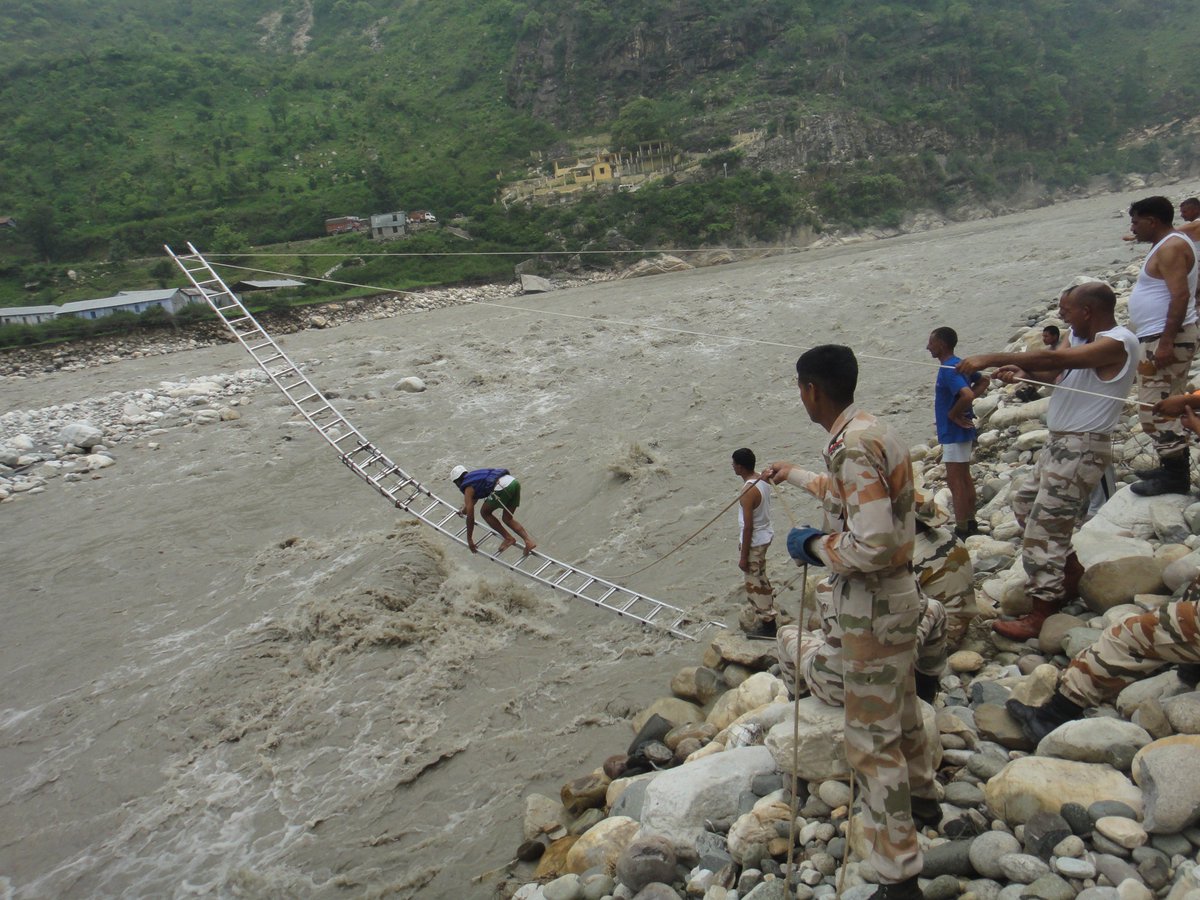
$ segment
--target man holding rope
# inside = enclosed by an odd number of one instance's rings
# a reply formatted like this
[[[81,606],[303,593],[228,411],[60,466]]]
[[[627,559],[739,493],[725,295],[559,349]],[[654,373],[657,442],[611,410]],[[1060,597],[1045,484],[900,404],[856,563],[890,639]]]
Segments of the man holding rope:
[[[1111,435],[1134,379],[1139,351],[1138,338],[1128,329],[1115,323],[1116,296],[1106,283],[1090,282],[1067,289],[1060,297],[1059,316],[1071,328],[1065,348],[1017,353],[980,354],[964,358],[956,368],[965,375],[996,366],[1001,381],[1032,380],[1052,384],[1065,369],[1065,374],[1052,394],[1046,422],[1051,436],[1038,457],[1032,476],[1014,487],[1011,502],[1018,523],[1023,526],[1022,560],[1026,574],[1025,593],[1033,605],[1030,613],[1014,620],[993,622],[995,632],[1018,642],[1039,636],[1044,620],[1060,609],[1066,598],[1066,571],[1071,535],[1112,457]]]
[[[771,488],[769,483],[759,478],[756,468],[756,456],[750,448],[739,448],[732,453],[733,472],[743,481],[739,496],[739,568],[744,574],[747,605],[739,619],[740,628],[750,636],[774,637],[776,633],[778,612],[775,602],[775,592],[766,574],[766,555],[774,535],[770,516]]]
[[[917,877],[923,865],[911,808],[910,791],[927,796],[937,790],[915,689],[914,665],[922,600],[912,565],[915,528],[913,471],[908,449],[890,427],[854,406],[858,369],[854,353],[847,346],[823,345],[806,351],[796,363],[801,400],[809,417],[832,436],[823,454],[828,472],[819,474],[785,462],[774,462],[762,475],[775,484],[787,481],[819,497],[825,510],[825,529],[795,528],[788,536],[788,552],[800,563],[830,567],[829,604],[836,614],[828,623],[827,640],[841,648],[845,717],[844,736],[847,758],[861,787],[864,827],[871,849],[867,860],[881,879],[873,900],[920,900]]]
[[[1076,655],[1062,674],[1058,687],[1047,703],[1036,707],[1011,699],[1005,704],[1010,716],[1019,723],[1025,736],[1036,745],[1047,735],[1063,724],[1083,717],[1087,709],[1113,699],[1126,687],[1141,677],[1147,677],[1171,663],[1180,664],[1179,677],[1194,688],[1200,675],[1200,584],[1198,575],[1188,586],[1180,599],[1170,601],[1158,609],[1125,618],[1105,630],[1096,642]],[[1200,409],[1200,393],[1171,396],[1155,405],[1155,412],[1167,418],[1176,419],[1189,431],[1200,434],[1200,419],[1194,410]]]

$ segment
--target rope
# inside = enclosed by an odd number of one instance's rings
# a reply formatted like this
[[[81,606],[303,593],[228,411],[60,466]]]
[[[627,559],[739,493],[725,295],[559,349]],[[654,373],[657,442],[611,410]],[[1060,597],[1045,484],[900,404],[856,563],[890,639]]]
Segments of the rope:
[[[742,336],[724,335],[641,322],[632,322],[620,319],[595,317],[546,309],[533,309],[513,304],[463,298],[461,302],[531,314],[656,331],[695,337],[761,346],[803,351],[811,348],[806,346],[787,342],[773,341]],[[215,263],[223,268],[333,284],[419,298],[420,293],[334,279],[220,263]],[[895,364],[906,364],[938,369],[954,369],[952,366],[918,360],[895,358],[856,352],[858,358]],[[1042,387],[1048,387],[1106,399],[1115,399],[1107,395],[1076,388],[1025,378],[1015,378],[1014,380]],[[1154,404],[1127,398],[1122,403],[1153,408]]]
[[[710,520],[666,553],[650,563],[635,571],[619,577],[623,580],[641,573],[670,556],[697,536],[714,523],[729,509],[741,500],[741,491],[737,496],[724,507]],[[751,486],[757,484],[762,478],[756,477],[753,481],[744,483]]]

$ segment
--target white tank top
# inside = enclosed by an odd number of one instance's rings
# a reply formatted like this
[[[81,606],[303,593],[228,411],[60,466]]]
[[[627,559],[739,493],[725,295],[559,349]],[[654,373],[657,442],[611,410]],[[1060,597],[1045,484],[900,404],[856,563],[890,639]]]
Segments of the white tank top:
[[[1138,339],[1131,331],[1123,326],[1117,326],[1112,329],[1098,333],[1095,339],[1108,338],[1123,342],[1126,352],[1126,361],[1119,373],[1107,382],[1098,377],[1095,369],[1071,369],[1067,371],[1051,396],[1047,417],[1047,427],[1053,432],[1074,432],[1111,433],[1119,420],[1124,401],[1128,395],[1136,374],[1136,364],[1140,351]],[[1072,332],[1068,337],[1073,347],[1082,343]],[[1066,387],[1090,392],[1081,394],[1075,390],[1061,390]]]
[[[767,482],[761,480],[751,487],[751,481],[744,482],[742,491],[757,490],[760,495],[760,504],[753,510],[751,543],[752,547],[770,543],[773,539],[773,532],[771,524],[770,513],[771,485]],[[738,508],[739,520],[739,541],[744,529],[744,509],[739,502]]]
[[[1147,270],[1150,260],[1158,249],[1168,240],[1177,239],[1185,241],[1192,252],[1193,261],[1188,274],[1189,297],[1195,297],[1199,271],[1195,244],[1184,234],[1172,232],[1155,243],[1147,255],[1129,298],[1130,325],[1140,339],[1160,334],[1165,330],[1167,313],[1171,297],[1165,280],[1148,275]],[[1197,321],[1196,303],[1188,304],[1182,324],[1190,324]]]

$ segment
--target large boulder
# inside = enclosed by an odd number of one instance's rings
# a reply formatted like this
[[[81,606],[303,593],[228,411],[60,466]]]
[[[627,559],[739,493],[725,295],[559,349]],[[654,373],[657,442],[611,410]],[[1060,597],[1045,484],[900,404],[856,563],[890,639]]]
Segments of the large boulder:
[[[776,772],[776,764],[769,750],[761,745],[732,749],[661,772],[647,785],[641,813],[642,828],[645,834],[659,834],[673,841],[677,848],[694,847],[709,821],[730,820],[738,816],[740,794],[749,790],[755,777]]]
[[[1012,761],[986,783],[985,794],[988,805],[994,814],[1012,825],[1023,824],[1039,811],[1057,813],[1067,799],[1086,806],[1101,800],[1116,800],[1126,804],[1140,814],[1143,807],[1142,792],[1122,774],[1109,766],[1043,757],[1031,756]]]
[[[1136,595],[1160,593],[1165,589],[1163,579],[1164,561],[1152,557],[1135,556],[1101,562],[1086,570],[1079,583],[1079,594],[1093,611],[1102,613],[1114,606],[1131,602]]]
[[[519,276],[523,294],[528,294],[548,292],[553,290],[554,286],[548,279],[532,274],[521,273]]]
[[[1145,827],[1148,832],[1172,835],[1200,821],[1200,780],[1194,776],[1200,769],[1200,735],[1176,735],[1146,744],[1133,759],[1133,778],[1143,791],[1146,806]]]
[[[1129,772],[1135,754],[1152,741],[1151,735],[1144,729],[1132,723],[1120,719],[1105,717],[1097,717],[1065,723],[1042,739],[1037,748],[1037,755],[1088,763],[1102,763],[1124,772]]]
[[[89,449],[103,442],[103,434],[101,430],[84,421],[70,423],[60,431],[59,438],[60,442],[76,446],[85,449]]]

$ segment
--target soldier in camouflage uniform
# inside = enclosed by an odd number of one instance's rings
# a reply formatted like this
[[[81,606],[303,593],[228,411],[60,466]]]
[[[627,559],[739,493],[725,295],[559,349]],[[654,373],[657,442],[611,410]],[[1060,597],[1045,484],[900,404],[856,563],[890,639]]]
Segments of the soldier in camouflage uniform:
[[[1028,615],[1012,621],[995,621],[993,629],[1014,641],[1037,637],[1046,618],[1060,608],[1066,596],[1065,577],[1071,535],[1112,457],[1111,436],[1134,378],[1139,348],[1136,336],[1114,320],[1115,293],[1103,282],[1089,282],[1066,290],[1060,298],[1059,315],[1071,328],[1067,347],[1054,351],[983,354],[965,358],[956,367],[966,374],[994,365],[1002,382],[1026,379],[1052,383],[1065,369],[1065,373],[1052,394],[1046,422],[1051,435],[1039,456],[1032,475],[1016,488],[1011,502],[1019,524],[1023,525],[1022,560],[1026,572],[1025,593],[1033,608]]]
[[[1027,737],[1035,744],[1061,724],[1082,717],[1087,708],[1112,700],[1128,685],[1171,663],[1200,664],[1200,575],[1188,587],[1180,600],[1169,602],[1159,609],[1130,617],[1105,630],[1095,644],[1075,656],[1063,674],[1057,691],[1043,707],[1033,707],[1010,699],[1005,706]],[[1192,669],[1187,680],[1194,684],[1197,672]]]
[[[971,618],[976,614],[973,565],[967,547],[950,529],[940,527],[940,517],[931,497],[923,498],[918,493],[916,503],[917,519],[914,546],[914,566],[924,602],[917,632],[916,676],[918,695],[928,702],[933,702],[950,648],[957,645]],[[831,705],[843,705],[842,666],[840,656],[840,639],[829,637],[836,634],[836,613],[830,602],[832,587],[826,578],[816,585],[815,596],[820,625],[815,631],[791,626],[780,629],[778,635],[779,661],[789,687],[795,683],[797,647],[800,643],[801,677],[811,693]]]
[[[1199,574],[1188,586],[1180,600],[1167,603],[1160,609],[1129,617],[1105,630],[1097,642],[1074,657],[1061,679],[1059,687],[1048,703],[1041,707],[1032,707],[1011,699],[1006,705],[1010,715],[1019,722],[1025,735],[1035,744],[1064,722],[1080,718],[1087,708],[1115,698],[1124,687],[1170,663],[1189,664],[1188,680],[1194,684],[1197,672],[1191,665],[1200,663],[1200,578]],[[1155,413],[1182,422],[1183,428],[1200,434],[1200,419],[1193,410],[1200,408],[1200,393],[1172,396],[1156,404]]]
[[[1142,348],[1138,365],[1138,399],[1149,405],[1184,391],[1197,343],[1198,319],[1195,300],[1200,274],[1200,260],[1190,237],[1173,229],[1174,207],[1167,197],[1158,196],[1141,199],[1130,206],[1131,233],[1136,241],[1152,244],[1129,298],[1130,327],[1136,334]],[[1187,440],[1176,419],[1158,413],[1148,406],[1140,406],[1139,420],[1144,432],[1151,435],[1160,464],[1159,468],[1137,473],[1143,480],[1132,486],[1133,492],[1147,497],[1165,493],[1186,493],[1191,489]]]
[[[913,818],[910,791],[932,797],[936,789],[915,689],[914,664],[922,599],[912,566],[915,525],[913,472],[908,450],[891,428],[853,406],[858,364],[849,347],[826,345],[807,350],[796,363],[801,399],[809,417],[832,435],[823,455],[827,473],[815,473],[780,461],[768,467],[762,475],[777,484],[786,480],[821,499],[825,513],[824,529],[793,529],[788,538],[788,553],[803,563],[830,567],[826,604],[832,636],[839,644],[843,673],[846,758],[859,779],[865,832],[872,849],[867,859],[882,880],[873,895],[878,900],[920,900],[917,878],[923,864]]]

